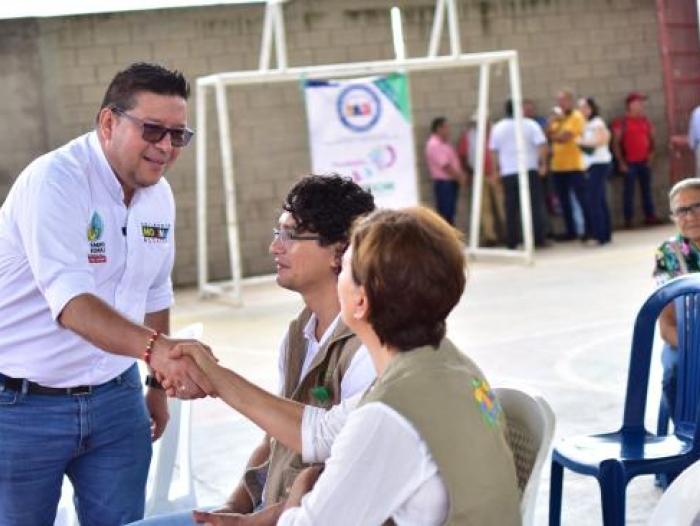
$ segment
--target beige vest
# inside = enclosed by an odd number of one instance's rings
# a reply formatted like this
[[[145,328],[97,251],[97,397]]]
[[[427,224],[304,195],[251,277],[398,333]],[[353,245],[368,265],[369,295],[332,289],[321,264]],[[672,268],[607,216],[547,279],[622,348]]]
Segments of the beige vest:
[[[360,405],[376,401],[387,404],[411,422],[427,445],[448,491],[450,507],[446,524],[465,526],[515,526],[521,523],[519,507],[520,494],[513,458],[505,437],[505,415],[478,367],[468,358],[457,350],[449,340],[444,339],[438,349],[428,346],[400,353],[391,361],[373,388],[365,394]]]
[[[300,315],[290,323],[287,337],[286,358],[284,366],[284,397],[313,406],[330,408],[340,402],[341,381],[361,343],[351,330],[340,320],[332,334],[320,349],[314,358],[304,379],[300,383],[300,376],[306,352],[307,342],[302,331],[313,313],[305,308]],[[244,478],[248,492],[256,505],[263,499],[267,506],[286,498],[293,482],[300,471],[309,465],[302,463],[301,456],[272,439],[270,458],[263,465],[247,469]]]

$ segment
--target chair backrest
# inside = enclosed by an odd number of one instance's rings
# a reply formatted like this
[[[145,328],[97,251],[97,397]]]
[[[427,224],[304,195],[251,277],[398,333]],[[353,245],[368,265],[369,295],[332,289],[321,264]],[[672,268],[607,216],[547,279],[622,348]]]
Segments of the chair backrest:
[[[700,461],[697,461],[682,472],[665,491],[658,502],[649,521],[649,526],[690,526],[700,523]]]
[[[149,479],[152,483],[147,494],[145,513],[146,517],[187,509],[196,508],[196,496],[192,469],[190,437],[191,439],[191,407],[190,402],[177,399],[168,399],[168,406],[170,418],[164,434],[154,446],[154,452]],[[196,323],[179,330],[173,337],[200,339],[203,331],[202,323]],[[177,476],[173,476],[177,465]]]
[[[513,453],[519,485],[522,493],[521,502],[521,514],[524,526],[529,526],[533,524],[535,506],[541,471],[547,460],[554,435],[555,417],[551,408],[544,398],[538,395],[532,395],[517,389],[502,387],[493,389],[502,407],[506,417],[507,425],[507,439]]]
[[[700,274],[688,274],[673,279],[656,289],[643,304],[635,320],[625,400],[622,431],[641,432],[645,431],[644,420],[652,352],[656,322],[661,312],[665,306],[676,299],[687,295],[700,294]]]
[[[683,437],[695,437],[696,445],[700,438],[696,437],[695,430],[699,422],[700,382],[700,294],[688,294],[675,300],[677,327],[679,360],[677,370],[676,398],[674,418],[674,426],[676,434]]]

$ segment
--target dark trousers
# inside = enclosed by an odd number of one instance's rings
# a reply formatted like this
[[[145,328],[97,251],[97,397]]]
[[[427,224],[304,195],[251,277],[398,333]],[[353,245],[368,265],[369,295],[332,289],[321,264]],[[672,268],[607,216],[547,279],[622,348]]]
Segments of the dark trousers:
[[[583,210],[585,227],[585,234],[589,233],[589,221],[586,205],[587,201],[584,174],[582,171],[554,171],[552,174],[552,181],[561,205],[566,228],[566,236],[572,239],[576,237],[576,231],[572,208],[570,191],[573,190],[576,197]]]
[[[504,190],[505,204],[507,244],[508,248],[515,248],[522,238],[520,198],[519,200],[519,183],[517,174],[502,176],[502,181]],[[537,171],[531,170],[528,174],[530,196],[531,200],[531,213],[534,235],[535,245],[542,245],[545,240],[544,215],[544,206],[541,181]]]
[[[648,164],[645,162],[628,163],[628,171],[624,175],[623,204],[624,219],[628,222],[632,220],[634,213],[634,203],[635,181],[638,180],[640,185],[642,201],[642,206],[646,217],[650,218],[655,216],[655,211],[651,191],[651,173]]]
[[[586,188],[588,212],[590,221],[590,233],[601,244],[611,241],[611,225],[610,214],[607,202],[606,192],[607,182],[611,168],[611,163],[598,163],[590,166],[587,171]]]
[[[451,224],[454,224],[459,187],[457,181],[439,180],[434,180],[434,188],[437,211],[443,218]]]

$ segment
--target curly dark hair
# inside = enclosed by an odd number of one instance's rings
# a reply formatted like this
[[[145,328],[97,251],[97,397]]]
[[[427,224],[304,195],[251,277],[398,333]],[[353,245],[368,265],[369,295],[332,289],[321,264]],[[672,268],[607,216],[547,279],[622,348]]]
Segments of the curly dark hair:
[[[319,245],[325,246],[338,242],[347,244],[351,227],[355,219],[376,209],[372,193],[363,189],[349,178],[334,174],[329,175],[310,175],[303,178],[292,187],[287,196],[282,208],[291,214],[295,221],[299,232],[310,232],[320,235]]]

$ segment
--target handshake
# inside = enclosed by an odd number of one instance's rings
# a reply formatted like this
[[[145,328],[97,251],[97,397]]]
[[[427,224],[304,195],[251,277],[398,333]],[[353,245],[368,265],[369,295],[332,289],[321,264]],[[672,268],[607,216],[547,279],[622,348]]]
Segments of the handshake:
[[[158,335],[153,344],[151,350],[149,364],[158,380],[166,391],[167,395],[185,400],[200,398],[207,396],[218,396],[214,384],[210,377],[213,370],[218,367],[218,361],[208,346],[195,339],[177,339],[168,337],[164,335]]]

